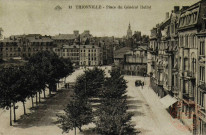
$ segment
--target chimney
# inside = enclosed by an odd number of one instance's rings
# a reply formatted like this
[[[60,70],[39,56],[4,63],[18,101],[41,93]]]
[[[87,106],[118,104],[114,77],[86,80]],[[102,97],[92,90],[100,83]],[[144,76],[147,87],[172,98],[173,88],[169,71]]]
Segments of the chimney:
[[[177,13],[179,11],[180,7],[178,6],[174,6],[174,13]]]
[[[166,19],[170,18],[169,17],[169,12],[166,12]]]

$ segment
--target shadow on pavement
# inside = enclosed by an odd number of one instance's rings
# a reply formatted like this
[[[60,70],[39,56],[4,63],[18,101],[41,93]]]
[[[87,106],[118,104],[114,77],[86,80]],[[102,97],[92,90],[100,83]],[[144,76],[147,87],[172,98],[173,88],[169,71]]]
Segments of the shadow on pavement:
[[[57,119],[56,115],[58,112],[63,110],[69,102],[71,93],[71,90],[69,89],[62,89],[64,90],[57,91],[56,94],[49,97],[43,102],[42,102],[37,106],[33,108],[32,107],[32,112],[27,114],[28,115],[22,115],[18,121],[17,120],[17,125],[14,127],[27,128],[35,126],[44,126],[55,125],[55,123]]]

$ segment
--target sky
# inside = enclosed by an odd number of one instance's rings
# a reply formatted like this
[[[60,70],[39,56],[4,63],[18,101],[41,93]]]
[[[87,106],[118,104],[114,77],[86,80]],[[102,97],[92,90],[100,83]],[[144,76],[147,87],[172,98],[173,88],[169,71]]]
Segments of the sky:
[[[200,0],[0,0],[0,26],[4,30],[3,34],[6,38],[11,35],[24,34],[37,34],[49,35],[66,34],[73,33],[74,30],[79,30],[80,34],[85,30],[89,30],[93,36],[111,36],[120,37],[125,36],[127,31],[129,22],[130,22],[132,31],[140,31],[144,34],[150,35],[150,30],[158,23],[160,23],[165,20],[166,12],[171,12],[174,6],[188,6],[194,4]],[[98,9],[76,9],[76,5],[100,5],[106,8]],[[106,9],[107,5],[114,6],[122,6],[123,9]],[[125,6],[138,6],[138,9],[124,9],[124,5]],[[151,9],[139,9],[140,5],[151,6]],[[58,4],[62,9],[58,11],[54,9]],[[72,5],[72,9],[67,8]]]

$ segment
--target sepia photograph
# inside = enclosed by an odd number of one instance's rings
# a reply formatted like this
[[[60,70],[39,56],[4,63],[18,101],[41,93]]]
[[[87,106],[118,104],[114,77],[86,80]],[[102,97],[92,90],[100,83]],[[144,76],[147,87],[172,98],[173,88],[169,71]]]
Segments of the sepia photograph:
[[[206,0],[0,0],[0,135],[206,135],[206,78],[205,63],[206,57]]]

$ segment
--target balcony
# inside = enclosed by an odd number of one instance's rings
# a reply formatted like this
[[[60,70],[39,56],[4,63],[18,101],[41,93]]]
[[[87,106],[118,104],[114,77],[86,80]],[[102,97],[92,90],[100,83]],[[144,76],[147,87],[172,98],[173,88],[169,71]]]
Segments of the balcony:
[[[197,111],[199,118],[205,121],[206,121],[206,114],[205,110],[202,106],[198,105],[197,106]]]
[[[206,91],[206,84],[204,83],[200,85],[199,84],[199,88],[203,90],[204,91]]]
[[[183,93],[183,99],[188,100],[189,100],[189,94],[187,93]]]
[[[158,49],[150,48],[149,46],[148,51],[149,52],[153,55],[157,55],[158,53]]]
[[[173,67],[172,70],[173,72],[177,72],[178,71],[178,67]]]
[[[155,66],[155,62],[153,60],[151,66],[154,67]]]
[[[206,60],[205,55],[200,55],[198,60],[199,60],[200,63],[205,63]]]
[[[160,65],[157,66],[159,70],[162,70],[163,69],[163,65],[158,64]]]
[[[175,94],[178,94],[179,90],[178,86],[173,86],[172,88],[172,92]]]
[[[187,77],[192,80],[195,80],[196,79],[195,74],[196,73],[192,71],[188,71],[187,73]]]
[[[153,48],[149,47],[148,47],[147,51],[149,52],[153,51]]]

